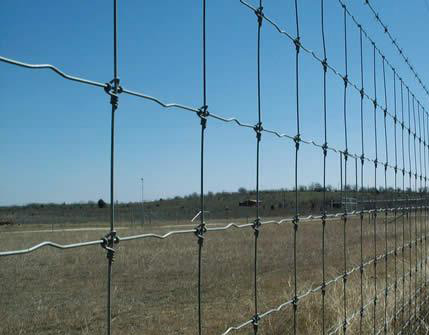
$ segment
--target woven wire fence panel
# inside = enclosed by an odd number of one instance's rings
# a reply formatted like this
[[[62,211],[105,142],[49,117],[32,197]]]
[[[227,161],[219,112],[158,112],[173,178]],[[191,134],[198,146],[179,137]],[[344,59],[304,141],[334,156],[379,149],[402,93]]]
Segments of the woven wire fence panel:
[[[111,109],[109,230],[103,238],[80,241],[45,241],[20,249],[2,248],[0,259],[8,266],[16,266],[15,272],[25,271],[19,257],[50,259],[56,270],[48,273],[52,281],[64,262],[73,261],[55,254],[63,252],[84,261],[85,257],[98,264],[93,275],[103,279],[97,287],[97,298],[89,306],[101,308],[105,318],[94,327],[84,313],[76,317],[85,319],[81,328],[70,330],[81,333],[218,334],[414,334],[427,332],[427,224],[428,220],[427,165],[429,158],[429,116],[422,101],[403,77],[372,36],[369,27],[364,27],[343,0],[333,1],[342,23],[337,27],[342,37],[332,50],[327,45],[325,0],[318,2],[320,25],[318,39],[320,52],[313,51],[300,33],[303,29],[300,19],[305,7],[297,0],[291,2],[293,21],[285,27],[271,16],[270,3],[263,1],[235,1],[254,23],[255,65],[255,122],[247,123],[230,114],[222,115],[210,109],[207,71],[206,50],[211,38],[206,33],[207,0],[201,2],[201,39],[202,71],[201,104],[197,106],[167,102],[122,85],[126,78],[119,80],[118,56],[118,0],[113,0],[113,79],[107,83],[73,76],[51,64],[31,64],[1,56],[2,65],[37,70],[48,70],[67,80],[106,92]],[[134,212],[122,214],[115,206],[115,155],[115,116],[125,95],[141,98],[162,108],[192,114],[199,125],[198,176],[198,212],[190,226],[132,234],[117,232],[120,216],[134,219]],[[254,146],[251,157],[255,170],[254,208],[245,220],[218,220],[215,214],[209,225],[209,197],[205,188],[207,165],[207,133],[213,123],[225,124],[233,132],[244,131]],[[293,131],[289,132],[264,126],[264,91],[262,87],[264,37],[275,34],[286,45],[294,70],[286,75],[293,77],[293,102],[284,109],[293,121]],[[292,214],[271,218],[263,206],[264,192],[261,188],[261,168],[266,167],[263,154],[273,146],[272,141],[279,141],[288,159],[286,168],[293,176]],[[306,85],[301,76],[309,67],[319,68],[312,79],[320,82],[319,109],[321,140],[303,131],[306,94]],[[317,205],[303,205],[311,201],[300,186],[304,181],[300,169],[310,155],[317,164],[314,174],[321,180]],[[370,1],[365,4],[403,60],[407,71],[411,71],[421,89],[429,96],[423,80]],[[139,280],[161,282],[172,298],[159,298],[158,288],[145,286],[138,280],[127,282],[127,277],[133,277],[137,269],[144,269]],[[328,107],[331,88],[341,92],[334,115]],[[138,316],[123,318],[136,305],[143,305],[145,322]],[[327,179],[339,183],[335,205]],[[333,132],[342,136],[341,145],[330,145]],[[169,308],[180,290],[180,307]],[[127,302],[121,296],[134,291],[139,293]],[[67,273],[71,280],[79,281],[79,274]],[[330,62],[331,53],[336,53],[340,61]],[[351,61],[350,45],[357,53]],[[116,310],[114,297],[120,302],[121,308]],[[104,251],[107,261],[99,260]],[[85,256],[94,248],[99,252]],[[159,306],[151,308],[147,300]],[[114,283],[118,277],[123,287]],[[68,302],[58,300],[58,306]],[[5,299],[14,299],[10,293]]]

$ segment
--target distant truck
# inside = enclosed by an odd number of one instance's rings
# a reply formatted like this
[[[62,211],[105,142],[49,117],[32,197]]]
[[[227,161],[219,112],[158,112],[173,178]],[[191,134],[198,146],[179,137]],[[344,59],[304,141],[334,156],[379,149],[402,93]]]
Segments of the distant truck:
[[[358,204],[357,199],[349,197],[346,197],[341,200],[343,201],[331,201],[331,208],[337,208],[341,209],[341,208],[345,209],[349,212],[355,210],[357,210]]]
[[[239,206],[242,207],[256,207],[258,203],[258,201],[256,200],[251,199],[247,199],[247,200],[239,202]],[[261,202],[263,201],[259,200],[259,204],[263,203]]]
[[[4,226],[13,225],[16,223],[10,219],[2,218],[0,218],[0,226]]]

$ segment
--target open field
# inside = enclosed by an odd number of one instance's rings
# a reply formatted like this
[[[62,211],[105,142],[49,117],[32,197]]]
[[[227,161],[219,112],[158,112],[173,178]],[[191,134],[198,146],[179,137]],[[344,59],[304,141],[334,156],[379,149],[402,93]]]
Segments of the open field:
[[[99,245],[64,251],[46,248],[27,255],[0,258],[2,270],[0,274],[2,307],[0,334],[103,334],[105,330],[106,281],[107,263],[105,251]],[[197,329],[197,237],[192,234],[177,235],[161,240],[152,238],[119,243],[113,266],[113,334],[195,334]],[[203,250],[203,320],[204,334],[222,334],[228,327],[239,325],[253,316],[253,260],[254,236],[252,228],[232,229],[226,231],[206,233]],[[293,225],[288,223],[279,225],[262,225],[258,241],[258,286],[260,314],[294,297],[293,255]],[[417,247],[398,249],[396,258],[391,252],[386,263],[383,257],[377,263],[377,289],[378,295],[376,329],[383,329],[384,309],[385,267],[387,263],[387,285],[390,289],[387,300],[387,321],[392,317],[394,308],[395,257],[398,283],[396,292],[397,310],[402,307],[403,292],[405,299],[405,314],[398,313],[398,318],[409,318],[408,298],[416,292],[415,271],[410,281],[408,275],[418,262],[417,289],[429,269],[419,265],[425,258],[425,239]],[[73,225],[63,225],[64,231],[50,231],[51,225],[22,225],[18,227],[1,227],[1,251],[25,248],[46,240],[65,243],[98,239],[104,234],[100,226]],[[299,223],[297,234],[297,286],[299,294],[322,284],[322,225],[320,219]],[[376,226],[377,255],[384,255],[387,240],[387,251],[394,250],[396,221],[396,247],[424,235],[427,223],[427,213],[421,210],[405,216],[389,214],[386,226],[384,213],[379,213]],[[326,281],[344,273],[343,221],[339,219],[326,221],[325,247]],[[321,289],[299,300],[297,311],[299,334],[321,334]],[[331,330],[342,323],[344,315],[343,279],[327,285],[325,303],[326,329]],[[260,321],[259,334],[289,334],[293,323],[293,306],[289,304],[279,312],[274,313]],[[347,318],[358,312],[349,324],[350,333],[358,333],[360,300],[360,271],[354,271],[348,277],[346,287]],[[360,264],[360,216],[348,217],[346,228],[346,256],[348,271]],[[369,263],[363,274],[363,304],[369,303],[362,320],[363,334],[372,333],[373,324],[374,266]],[[145,232],[164,233],[176,229],[188,229],[186,222],[167,221],[160,225],[119,225],[118,234],[124,236]],[[374,258],[374,227],[366,213],[363,222],[363,261]],[[250,325],[233,334],[248,334],[253,331]],[[390,321],[388,331],[392,332],[394,323]],[[418,302],[426,295],[420,291]],[[401,276],[406,273],[405,288]],[[245,223],[245,219],[233,222]],[[403,223],[405,228],[403,241]]]

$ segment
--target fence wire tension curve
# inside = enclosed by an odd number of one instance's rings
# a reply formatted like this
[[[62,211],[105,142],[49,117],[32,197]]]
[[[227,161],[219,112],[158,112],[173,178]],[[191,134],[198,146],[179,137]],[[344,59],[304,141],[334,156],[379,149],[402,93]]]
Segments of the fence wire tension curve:
[[[198,253],[197,291],[197,334],[202,335],[204,331],[202,272],[204,268],[202,253],[207,234],[235,229],[250,229],[253,234],[253,314],[226,329],[221,335],[226,335],[250,326],[255,335],[260,333],[261,320],[291,307],[293,315],[292,334],[299,334],[299,310],[301,302],[306,299],[320,297],[321,335],[346,334],[354,321],[358,322],[359,333],[363,334],[363,318],[371,312],[373,334],[409,334],[418,332],[428,315],[427,276],[428,257],[427,250],[427,229],[429,202],[427,195],[427,163],[429,159],[429,114],[393,65],[342,0],[335,0],[343,13],[344,55],[344,71],[339,71],[329,62],[325,39],[324,0],[320,0],[321,34],[322,56],[318,55],[303,43],[300,34],[300,13],[298,0],[294,0],[295,33],[285,30],[265,14],[262,0],[256,6],[244,0],[236,1],[256,16],[257,123],[247,124],[234,117],[226,117],[209,112],[206,83],[206,0],[202,0],[201,48],[202,54],[202,83],[201,106],[195,107],[174,103],[167,103],[146,94],[123,87],[119,80],[118,57],[118,0],[113,0],[113,79],[104,83],[73,76],[50,64],[30,64],[0,56],[0,62],[25,68],[50,70],[67,80],[103,89],[108,96],[111,108],[110,179],[110,229],[103,239],[70,244],[62,244],[46,241],[26,249],[6,251],[0,251],[0,257],[13,256],[31,253],[43,247],[50,247],[62,250],[100,245],[106,251],[107,263],[106,332],[111,335],[112,273],[115,245],[120,242],[149,238],[160,239],[172,238],[180,234],[195,234]],[[199,223],[192,229],[175,230],[162,234],[150,233],[120,237],[115,230],[114,174],[115,160],[115,114],[119,107],[120,95],[128,95],[151,101],[163,107],[194,113],[200,125],[200,208]],[[209,119],[250,129],[256,140],[255,160],[256,168],[255,182],[256,196],[255,221],[245,224],[231,223],[206,227],[204,185],[205,132]],[[277,130],[264,128],[261,105],[261,31],[264,25],[290,42],[295,56],[296,134],[286,134]],[[264,226],[287,224],[293,226],[293,295],[281,304],[261,312],[258,300],[258,239]],[[260,144],[264,133],[289,142],[294,147],[294,216],[277,220],[262,220],[260,210]],[[300,59],[304,54],[321,66],[323,127],[324,141],[319,143],[312,139],[306,139],[301,136],[300,93],[301,76]],[[299,215],[300,193],[298,188],[300,149],[301,145],[308,145],[320,151],[323,175],[323,206],[321,215]],[[298,239],[300,222],[315,221],[321,223],[321,283],[304,291],[298,290]],[[349,211],[347,207],[337,213],[329,213],[326,204],[327,182],[327,154],[337,156],[340,163],[341,197],[346,198],[351,191],[359,195],[359,188],[364,189],[364,170],[373,173],[375,198],[369,203],[370,207]],[[343,82],[343,119],[344,145],[342,149],[328,145],[327,116],[327,77],[329,73]],[[330,220],[340,220],[342,224],[342,249],[343,265],[339,275],[328,279],[326,267],[326,226]],[[350,90],[354,90],[360,95],[360,130],[361,152],[350,152],[349,147],[348,104]],[[349,76],[349,37],[346,29],[351,22],[358,31],[360,56],[360,83],[352,82]],[[342,285],[342,302],[341,321],[334,325],[326,323],[327,290],[334,285]],[[360,264],[350,264],[347,255],[347,228],[351,218],[360,222]],[[366,0],[364,4],[369,8],[428,97],[429,93],[421,78],[370,2]],[[364,38],[371,45],[374,92],[370,93],[364,88]],[[359,309],[353,311],[348,308],[349,291],[348,278],[355,273],[360,277]],[[388,202],[381,198],[377,182],[378,168],[384,173],[384,190],[388,189],[388,172],[393,172],[394,197]],[[373,257],[363,257],[363,223],[365,219],[372,223],[373,235]],[[364,104],[370,102],[374,119],[374,143],[365,143]],[[373,297],[365,300],[363,291],[365,271],[371,268],[372,274]],[[377,73],[381,63],[383,104],[377,99]],[[388,100],[386,76],[393,78],[393,102]],[[388,257],[394,257],[394,280],[389,284]],[[380,224],[384,227],[385,246],[378,245],[377,230]],[[394,249],[388,249],[388,229],[393,223]],[[389,157],[389,132],[393,132],[394,157]],[[383,149],[379,145],[377,130],[382,130],[384,134]],[[394,295],[393,313],[388,313],[388,298]],[[377,129],[377,117],[380,112],[383,118],[383,129]],[[375,157],[368,156],[364,150],[369,146],[374,148]],[[348,187],[355,178],[355,190]],[[377,267],[384,262],[384,272]],[[384,152],[384,162],[378,156]],[[389,130],[387,120],[393,125]],[[377,327],[381,317],[382,326]],[[351,171],[354,164],[355,176]]]

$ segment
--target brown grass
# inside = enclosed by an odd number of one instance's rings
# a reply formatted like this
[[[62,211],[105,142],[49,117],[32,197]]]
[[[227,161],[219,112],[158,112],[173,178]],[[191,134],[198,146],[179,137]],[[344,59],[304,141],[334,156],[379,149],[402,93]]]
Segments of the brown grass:
[[[104,249],[95,246],[66,251],[43,249],[29,255],[0,258],[0,270],[2,310],[0,316],[0,334],[105,334],[106,277],[107,263]],[[164,240],[149,239],[119,243],[113,273],[113,334],[195,334],[197,329],[197,239],[193,234],[170,237]],[[230,326],[239,325],[253,316],[253,258],[254,236],[251,228],[222,232],[210,232],[206,234],[203,252],[203,320],[204,335],[221,334]],[[260,231],[258,257],[258,283],[259,309],[261,313],[293,298],[293,228],[290,224],[280,225],[264,225]],[[297,237],[297,256],[298,292],[304,292],[311,287],[317,287],[322,282],[321,251],[321,221],[300,222]],[[11,228],[3,228],[0,239],[2,250],[24,248],[45,240],[50,240],[64,243],[96,239],[102,235],[101,231],[27,233],[10,233]],[[326,274],[328,280],[344,272],[343,244],[343,222],[339,220],[326,222]],[[299,302],[297,312],[298,334],[320,334],[322,329],[321,304],[321,291],[307,295]],[[330,330],[342,323],[344,310],[343,295],[343,280],[327,287],[325,309],[326,329]],[[293,309],[291,305],[261,320],[258,334],[290,334],[293,321]],[[356,217],[347,221],[347,269],[360,264],[360,220]],[[348,317],[360,309],[360,273],[356,270],[346,281],[346,308]],[[402,262],[402,251],[398,252],[396,259],[398,284],[396,309],[401,308],[403,295],[407,302],[410,294],[409,277],[402,286],[402,265],[407,273],[410,269],[409,248],[405,252],[405,263]],[[411,216],[404,219],[406,229],[405,240],[402,239],[402,219],[397,220],[396,246],[410,241],[409,229],[411,224],[411,239],[416,239],[415,226],[417,222],[417,238],[425,232],[424,217]],[[374,243],[373,226],[366,217],[363,223],[363,251],[365,261],[374,256]],[[363,279],[363,292],[364,304],[374,297],[374,265],[365,267]],[[379,214],[377,228],[377,254],[384,254],[385,248],[384,216]],[[373,329],[373,305],[369,305],[362,320],[363,334],[371,334]],[[128,235],[138,232],[164,232],[172,229],[156,226],[118,230],[120,235]],[[385,286],[385,262],[382,258],[377,265],[377,290],[381,293]],[[385,301],[382,293],[377,303],[376,330],[383,328]],[[417,249],[417,263],[425,259],[424,242],[411,250],[411,266],[415,267]],[[387,281],[389,286],[395,282],[395,256],[387,258]],[[392,317],[395,306],[393,288],[389,293],[386,306],[388,321]],[[390,251],[395,245],[394,223],[388,223],[387,246]],[[360,318],[358,312],[349,325],[349,334],[359,334]],[[424,279],[428,267],[419,269],[417,288]],[[248,327],[233,334],[250,334],[253,328]],[[426,296],[423,290],[418,297],[417,308]],[[394,322],[388,324],[388,334],[394,333]],[[409,318],[409,305],[405,306],[403,318]],[[411,283],[411,294],[415,289],[415,271]],[[38,225],[37,229],[50,229]],[[427,329],[422,323],[420,331]],[[395,326],[400,327],[401,319]]]

